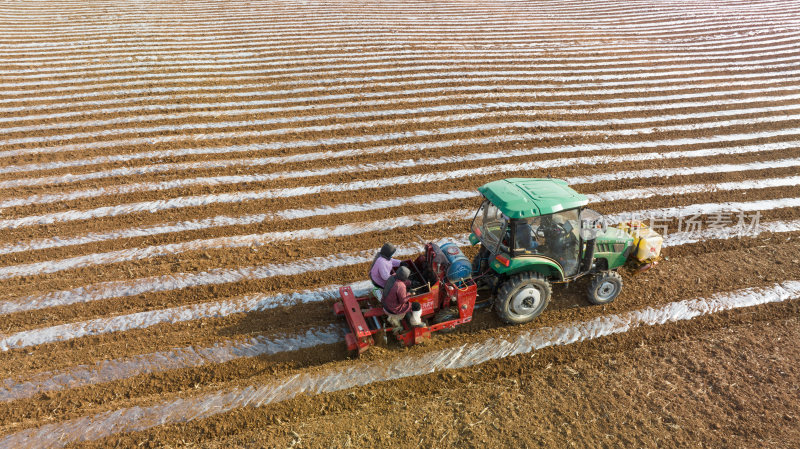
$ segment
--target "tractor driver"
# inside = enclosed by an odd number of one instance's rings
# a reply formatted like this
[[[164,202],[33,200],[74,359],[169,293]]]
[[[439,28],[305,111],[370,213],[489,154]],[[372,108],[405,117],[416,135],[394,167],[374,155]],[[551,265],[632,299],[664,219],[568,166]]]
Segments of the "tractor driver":
[[[401,263],[401,261],[393,258],[392,257],[396,250],[393,244],[387,242],[382,247],[374,259],[369,271],[369,277],[375,287],[383,289],[386,284],[388,278],[390,277],[392,269],[398,267]]]
[[[578,269],[579,245],[577,233],[579,229],[576,229],[575,222],[571,217],[573,215],[577,216],[577,212],[573,211],[566,211],[548,216],[542,217],[542,232],[545,238],[546,244],[549,251],[548,255],[559,262],[564,269],[567,276],[570,276],[576,273]]]
[[[420,304],[416,302],[408,302],[411,295],[407,292],[411,284],[409,279],[410,269],[402,265],[396,272],[394,276],[389,277],[384,288],[381,302],[389,324],[393,328],[396,333],[402,330],[401,321],[410,311],[411,313],[409,320],[410,324],[415,327],[422,327],[421,316],[422,313]]]

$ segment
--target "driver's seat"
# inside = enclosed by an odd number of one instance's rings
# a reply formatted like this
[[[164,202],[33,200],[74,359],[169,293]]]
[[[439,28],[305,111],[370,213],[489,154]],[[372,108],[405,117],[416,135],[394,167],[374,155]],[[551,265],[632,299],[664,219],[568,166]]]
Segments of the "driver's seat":
[[[539,245],[534,236],[534,232],[532,226],[526,222],[521,222],[517,224],[515,231],[515,249],[524,251],[526,253],[535,253]]]

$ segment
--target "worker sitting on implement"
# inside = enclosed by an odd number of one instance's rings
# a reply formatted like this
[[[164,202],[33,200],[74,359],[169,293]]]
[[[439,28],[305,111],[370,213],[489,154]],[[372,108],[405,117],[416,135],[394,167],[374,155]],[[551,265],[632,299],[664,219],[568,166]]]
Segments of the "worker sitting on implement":
[[[387,279],[390,277],[392,269],[397,267],[401,264],[401,260],[393,259],[392,257],[396,250],[392,244],[387,242],[382,247],[374,259],[369,272],[369,276],[373,284],[378,288],[383,289],[386,284]]]
[[[410,294],[407,292],[410,285],[409,277],[410,273],[409,267],[401,266],[394,276],[389,277],[384,288],[381,302],[384,310],[387,315],[387,321],[396,334],[402,330],[401,320],[406,316],[410,310],[411,314],[409,320],[410,324],[415,327],[422,327],[421,317],[422,313],[420,304],[415,302],[409,302]]]

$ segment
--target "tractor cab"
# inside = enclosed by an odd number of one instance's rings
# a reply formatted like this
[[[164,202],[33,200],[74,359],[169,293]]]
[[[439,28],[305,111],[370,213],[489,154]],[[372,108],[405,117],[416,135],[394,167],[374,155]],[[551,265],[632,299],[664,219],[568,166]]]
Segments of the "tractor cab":
[[[603,215],[586,207],[588,198],[570,188],[565,181],[559,179],[511,178],[489,183],[477,189],[485,197],[472,222],[470,240],[475,245],[480,243],[481,247],[473,263],[473,277],[482,281],[478,284],[489,289],[496,295],[496,305],[501,317],[508,322],[518,323],[530,321],[546,307],[553,282],[568,282],[589,274],[601,273],[596,291],[590,294],[590,301],[604,304],[612,301],[620,292],[622,283],[618,274],[612,271],[625,263],[633,245],[633,238],[623,230],[606,227]]]
[[[497,262],[502,265],[518,257],[536,256],[554,263],[552,275],[567,278],[573,276],[579,271],[579,251],[581,224],[579,209],[571,209],[541,216],[518,218],[510,218],[501,212],[497,206],[486,199],[472,222],[472,232],[480,238],[491,254],[502,255]]]
[[[528,266],[533,262],[540,265],[537,272],[557,280],[567,280],[590,268],[582,265],[581,255],[585,252],[585,244],[602,232],[608,232],[601,214],[585,207],[588,202],[587,198],[568,187],[564,181],[555,179],[508,179],[487,184],[479,189],[485,198],[473,221],[471,239],[474,244],[480,241],[487,254],[495,256],[491,264],[498,272],[516,271],[522,266],[512,267],[512,262]]]

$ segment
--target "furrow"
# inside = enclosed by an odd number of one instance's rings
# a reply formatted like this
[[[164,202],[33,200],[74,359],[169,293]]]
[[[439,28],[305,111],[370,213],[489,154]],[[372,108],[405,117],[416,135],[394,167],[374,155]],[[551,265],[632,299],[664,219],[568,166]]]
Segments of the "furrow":
[[[573,69],[560,72],[553,70],[514,70],[515,65],[503,70],[503,65],[489,65],[496,70],[464,70],[477,67],[475,63],[461,62],[451,65],[416,65],[409,67],[367,69],[357,70],[364,76],[315,77],[286,80],[287,73],[273,74],[276,70],[259,69],[218,71],[204,70],[197,72],[177,72],[168,74],[160,73],[123,77],[110,76],[72,80],[41,80],[11,83],[0,83],[0,88],[4,88],[5,101],[14,100],[11,96],[66,92],[86,90],[91,92],[76,94],[72,97],[102,94],[105,88],[151,85],[156,81],[166,84],[199,83],[217,84],[221,77],[227,81],[254,79],[282,79],[269,83],[273,86],[305,86],[324,85],[326,89],[350,87],[354,83],[372,83],[381,87],[381,82],[419,78],[457,76],[467,78],[494,76],[519,77],[530,77],[539,82],[566,82],[607,81],[689,75],[725,72],[743,72],[797,67],[798,56],[790,56],[779,58],[731,63],[685,64],[660,67],[645,66],[612,68]],[[392,75],[380,75],[391,71],[406,72]],[[11,90],[11,88],[36,87],[37,89]],[[307,92],[309,87],[293,89],[298,92]],[[46,87],[60,84],[68,84],[61,87]],[[351,71],[340,71],[341,75]],[[134,81],[123,81],[133,77]],[[149,78],[167,78],[162,80]],[[607,74],[595,74],[599,73],[612,72]]]
[[[524,332],[511,339],[494,339],[414,356],[401,357],[387,364],[372,362],[355,364],[348,369],[309,374],[303,374],[261,385],[227,389],[204,395],[177,399],[164,404],[116,410],[60,423],[49,424],[8,435],[0,441],[0,445],[8,447],[60,447],[76,441],[94,440],[119,433],[148,429],[157,425],[202,419],[243,407],[257,407],[291,399],[300,394],[322,394],[384,381],[477,365],[492,360],[530,352],[557,345],[565,345],[629,331],[634,328],[687,320],[724,311],[770,303],[794,300],[800,297],[800,282],[788,280],[770,287],[748,289],[716,294],[710,297],[679,301],[657,308],[649,308],[618,315],[602,316],[590,321],[564,324],[556,327]]]
[[[219,119],[223,117],[246,115],[257,115],[279,112],[284,108],[244,108],[162,114],[149,114],[101,120],[64,122],[0,128],[0,134],[19,133],[75,128],[104,127],[114,126],[114,129],[101,132],[94,131],[83,135],[112,135],[130,133],[172,131],[213,127],[235,127],[245,123],[249,126],[276,125],[319,121],[376,118],[394,115],[407,115],[430,114],[455,111],[476,111],[506,109],[549,108],[537,109],[536,113],[575,115],[582,114],[609,114],[652,111],[660,111],[673,108],[699,108],[736,105],[741,106],[748,103],[793,101],[800,99],[800,94],[788,93],[777,97],[778,95],[704,101],[677,101],[667,105],[663,104],[609,107],[586,109],[558,109],[559,103],[512,101],[480,103],[434,104],[427,106],[414,108],[343,112],[323,115],[294,115],[286,117],[238,122],[198,122],[144,129],[140,128],[120,128],[116,126],[141,122],[181,120],[203,118]],[[750,89],[748,93],[766,92],[774,94],[783,91],[797,91],[795,86],[781,86],[767,89]],[[79,138],[80,134],[48,136],[50,140],[74,138]],[[723,94],[727,97],[737,94],[733,92],[711,92],[705,95],[712,97]],[[660,97],[645,97],[627,100],[654,102]],[[508,111],[508,114],[533,115],[533,111]],[[601,100],[592,102],[599,105],[605,103]],[[362,122],[358,125],[365,126],[367,122]],[[304,128],[294,128],[301,132]],[[619,102],[627,99],[615,99]]]
[[[173,324],[207,318],[218,318],[235,314],[256,312],[281,307],[286,307],[338,298],[338,286],[326,286],[315,289],[294,293],[285,293],[274,295],[259,293],[209,302],[108,317],[103,317],[87,321],[67,323],[59,325],[22,331],[3,337],[0,341],[0,349],[5,351],[115,332],[123,332],[168,323]],[[760,222],[757,226],[736,224],[729,226],[722,225],[716,227],[697,230],[674,232],[666,235],[664,245],[673,247],[708,240],[724,240],[756,236],[764,232],[781,234],[800,231],[800,220]],[[366,295],[372,287],[369,281],[361,281],[351,284],[356,295]],[[466,233],[441,240],[454,241],[463,247],[469,246]],[[421,247],[413,245],[408,247],[401,247],[402,255],[415,254]],[[631,218],[633,213],[620,214],[626,218]],[[645,218],[651,213],[644,212],[639,215]]]
[[[214,203],[236,203],[274,198],[287,198],[329,192],[344,192],[423,183],[474,176],[581,164],[615,163],[648,160],[662,160],[678,158],[704,157],[717,154],[732,154],[750,152],[753,147],[740,147],[727,150],[700,150],[680,152],[650,153],[616,156],[602,156],[492,165],[448,171],[386,177],[371,180],[286,188],[191,196],[99,207],[94,209],[69,211],[4,219],[0,219],[0,229],[14,229],[22,227],[126,215],[143,212],[155,213],[159,211],[202,206]],[[798,159],[783,159],[785,160],[737,165],[725,164],[708,167],[681,168],[661,171],[665,175],[708,173],[714,170],[725,171],[738,171],[797,166]],[[230,183],[252,182],[260,180],[287,178],[269,175],[259,177],[245,175],[214,179],[208,185],[219,184],[226,180]],[[56,202],[105,194],[106,189],[99,189],[42,198],[48,202],[54,197]],[[596,182],[625,177],[625,173],[620,172],[606,175],[572,178],[568,181],[575,184]],[[409,160],[408,165],[434,165],[483,159],[479,156],[474,159],[455,157],[430,161],[421,161]],[[115,195],[144,189],[134,184],[118,187]],[[626,174],[630,178],[654,176],[657,171],[645,170]],[[145,184],[146,188],[157,190],[159,185],[163,188],[177,187],[180,183],[176,181],[151,185]],[[341,171],[340,166],[333,169],[323,169],[313,172],[318,176]],[[783,149],[788,145],[778,144],[764,147],[766,151]],[[360,170],[377,170],[380,166],[368,165]],[[794,148],[794,143],[789,143],[788,148]],[[395,162],[392,167],[402,166]]]
[[[139,295],[144,293],[170,291],[194,287],[241,282],[247,280],[256,280],[272,278],[278,276],[289,276],[370,262],[377,249],[353,253],[342,253],[299,260],[285,264],[270,264],[232,268],[215,268],[202,272],[191,273],[187,272],[121,281],[110,281],[87,285],[69,290],[56,291],[13,299],[0,302],[0,314],[8,314],[79,303]],[[646,220],[655,217],[661,218],[726,213],[748,212],[800,207],[800,198],[782,198],[745,202],[736,202],[697,204],[614,215],[608,217],[612,223],[634,219]],[[419,245],[398,249],[398,255],[411,254],[419,251]],[[434,217],[423,217],[432,220],[449,220],[450,214],[444,213]],[[460,212],[462,221],[470,217],[462,211],[451,211],[456,217]],[[460,247],[468,244],[463,235],[459,239]],[[402,219],[395,219],[400,223]]]

